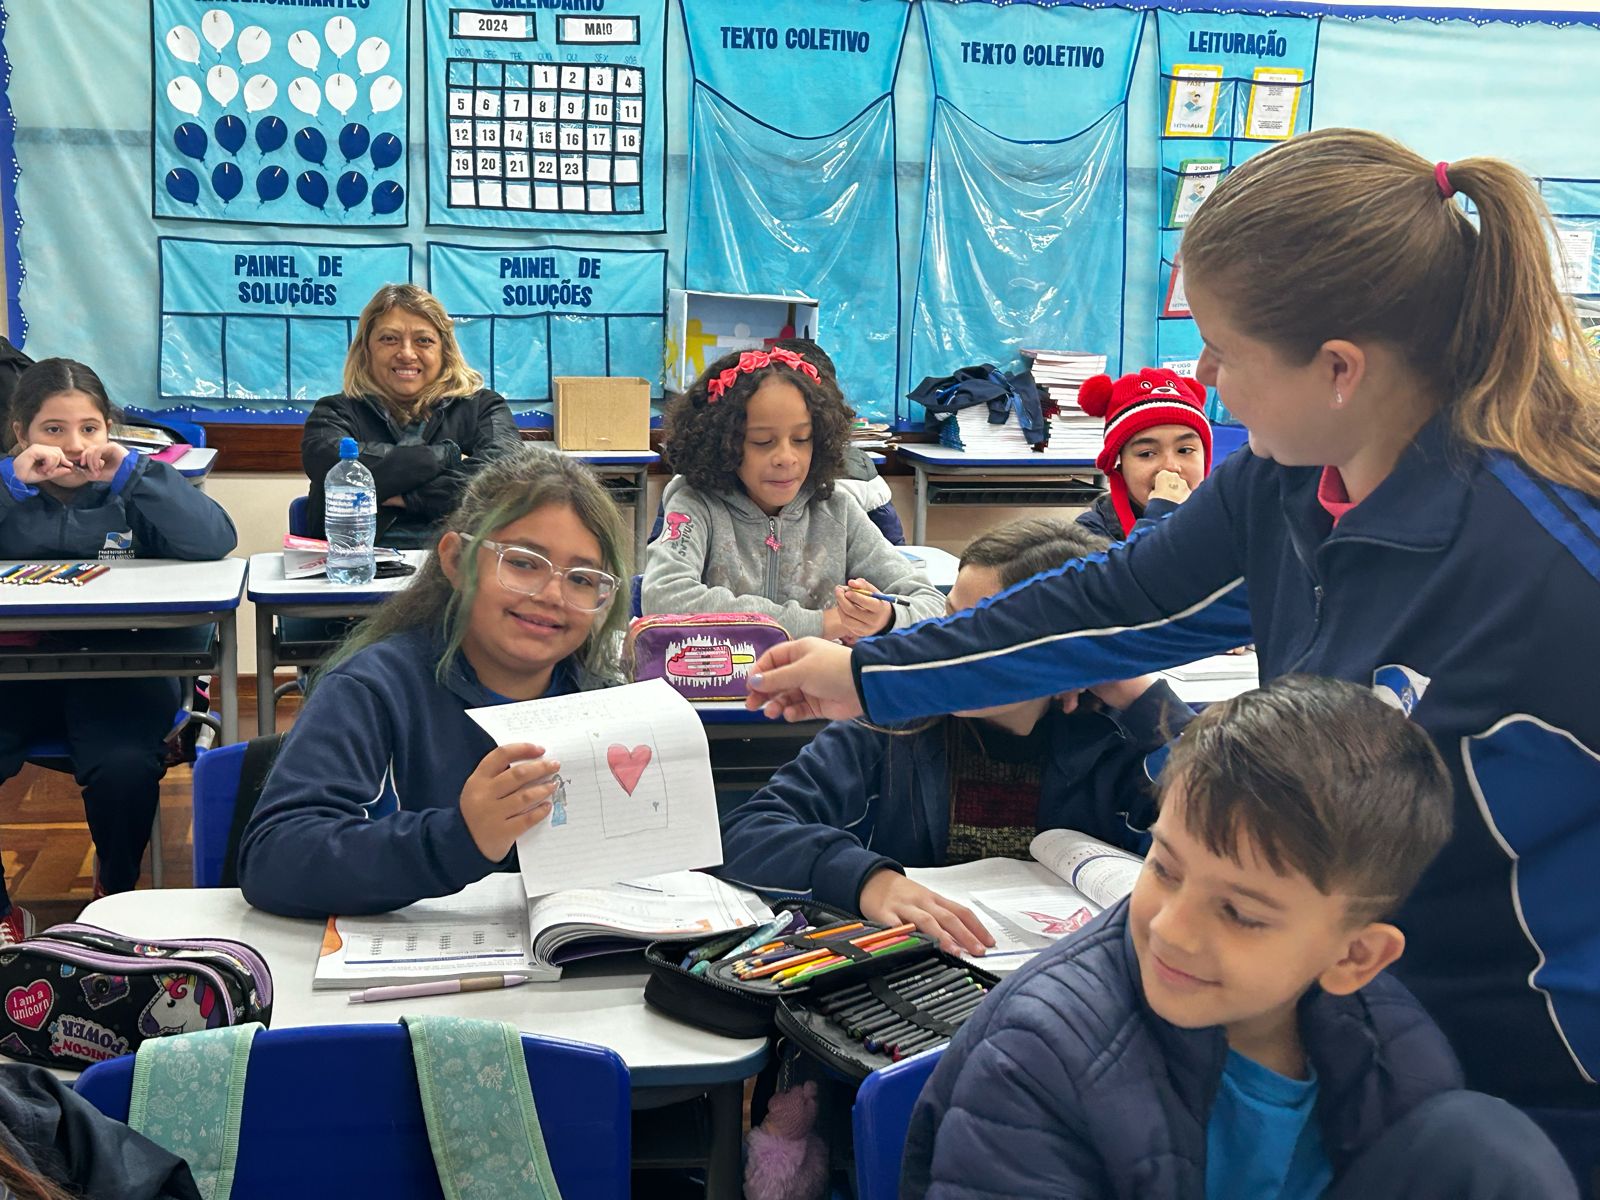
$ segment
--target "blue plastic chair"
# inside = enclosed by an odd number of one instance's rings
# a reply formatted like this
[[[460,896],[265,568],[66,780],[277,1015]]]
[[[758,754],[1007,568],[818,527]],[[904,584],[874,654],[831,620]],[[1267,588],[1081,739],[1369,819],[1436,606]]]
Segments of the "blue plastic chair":
[[[287,526],[289,534],[297,536],[310,536],[308,512],[309,504],[309,496],[299,496],[291,500],[288,510]]]
[[[273,1200],[290,1195],[305,1200],[444,1200],[432,1158],[407,1032],[399,1024],[272,1029],[259,1034],[253,1043],[243,1105],[233,1200]],[[524,1034],[522,1041],[536,1106],[555,1178],[564,1196],[592,1200],[626,1200],[629,1194],[631,1145],[629,1073],[621,1058],[611,1049]],[[80,1076],[75,1090],[107,1116],[127,1120],[135,1058],[130,1055],[93,1065]]]
[[[853,1126],[857,1200],[897,1200],[902,1161],[912,1110],[923,1088],[944,1053],[944,1047],[937,1047],[871,1073],[859,1088],[853,1107]]]

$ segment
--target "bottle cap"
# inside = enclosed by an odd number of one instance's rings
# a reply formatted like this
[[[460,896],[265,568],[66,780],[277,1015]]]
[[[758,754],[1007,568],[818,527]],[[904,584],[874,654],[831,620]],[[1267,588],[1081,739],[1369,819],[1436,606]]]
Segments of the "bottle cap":
[[[359,454],[359,447],[355,438],[345,437],[340,439],[339,448],[339,456],[341,460],[356,459]]]

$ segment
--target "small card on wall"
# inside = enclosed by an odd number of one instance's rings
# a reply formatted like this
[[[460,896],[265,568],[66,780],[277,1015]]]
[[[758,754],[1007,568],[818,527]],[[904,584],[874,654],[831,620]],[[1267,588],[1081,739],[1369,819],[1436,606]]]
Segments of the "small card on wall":
[[[1560,291],[1570,295],[1584,295],[1595,290],[1590,281],[1595,249],[1596,231],[1592,228],[1558,226],[1554,252],[1555,267]]]
[[[1254,70],[1247,112],[1245,138],[1264,140],[1285,140],[1294,135],[1299,99],[1304,83],[1304,71],[1298,68],[1259,67]]]
[[[1167,223],[1169,227],[1178,228],[1185,226],[1203,202],[1220,183],[1225,166],[1225,159],[1218,157],[1184,159],[1180,164],[1174,196]]]
[[[1178,262],[1171,266],[1161,316],[1168,318],[1186,318],[1192,315],[1185,295],[1182,263]]]
[[[1174,65],[1170,86],[1166,119],[1163,133],[1164,137],[1208,137],[1213,136],[1224,68],[1220,65],[1212,64],[1192,65]]]

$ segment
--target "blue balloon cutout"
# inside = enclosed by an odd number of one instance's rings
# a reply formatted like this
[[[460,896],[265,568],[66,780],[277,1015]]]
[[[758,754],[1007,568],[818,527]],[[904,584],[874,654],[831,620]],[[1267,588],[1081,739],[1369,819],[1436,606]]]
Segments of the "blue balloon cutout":
[[[324,208],[329,196],[329,190],[326,180],[320,173],[312,171],[304,171],[297,177],[296,186],[300,198],[311,207],[319,209]]]
[[[213,189],[225,204],[237,197],[243,188],[243,177],[237,166],[231,162],[223,162],[216,167],[212,174]]]
[[[260,201],[264,203],[275,200],[283,196],[287,190],[290,178],[282,167],[270,167],[262,170],[257,177],[256,188]]]
[[[256,123],[255,140],[262,154],[272,153],[284,145],[288,135],[285,123],[277,116],[270,116]]]
[[[355,171],[350,171],[339,177],[336,186],[336,192],[339,200],[347,211],[359,205],[366,197],[368,190],[368,184],[364,176]]]
[[[347,162],[361,157],[368,149],[370,138],[369,133],[365,126],[357,123],[349,123],[343,127],[337,140],[342,154]]]
[[[371,159],[375,168],[381,170],[393,165],[401,158],[403,151],[403,144],[395,134],[386,133],[373,140],[370,150]]]
[[[225,115],[216,121],[214,131],[217,142],[231,155],[236,155],[243,146],[247,136],[247,129],[243,121],[233,115]]]
[[[326,139],[320,131],[312,128],[303,128],[295,134],[295,147],[300,156],[308,162],[321,165],[324,161],[327,151]]]
[[[195,124],[186,122],[177,126],[173,134],[173,139],[177,149],[182,154],[198,161],[203,160],[208,149],[208,139],[203,129]]]
[[[174,168],[167,173],[165,185],[170,195],[178,202],[191,205],[196,204],[199,194],[199,182],[195,174],[184,168]]]
[[[381,184],[372,191],[372,210],[379,215],[387,215],[398,211],[405,202],[405,191],[398,183],[390,181]]]

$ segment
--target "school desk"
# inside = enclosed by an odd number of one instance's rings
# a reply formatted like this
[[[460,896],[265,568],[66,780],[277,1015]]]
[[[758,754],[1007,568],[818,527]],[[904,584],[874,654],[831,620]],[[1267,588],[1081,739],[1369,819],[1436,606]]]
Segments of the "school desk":
[[[711,1099],[712,1123],[707,1196],[736,1198],[741,1195],[740,1146],[744,1081],[758,1072],[767,1059],[766,1040],[726,1038],[696,1029],[646,1008],[641,994],[646,975],[638,955],[602,957],[568,968],[562,981],[466,994],[443,995],[399,1002],[349,1004],[346,990],[312,990],[311,983],[322,935],[322,922],[277,917],[250,907],[238,889],[170,889],[122,893],[92,902],[80,920],[137,938],[223,937],[245,941],[265,957],[274,980],[273,1028],[396,1022],[403,1013],[424,1012],[514,1022],[522,1031],[608,1046],[618,1052],[629,1068],[635,1109],[650,1109],[702,1094]]]
[[[215,464],[218,452],[216,448],[204,447],[190,447],[186,453],[171,465],[195,486],[203,490],[205,482]]]
[[[930,583],[942,593],[948,595],[955,583],[960,561],[957,556],[937,547],[908,544],[896,547],[906,557],[921,565]]]
[[[55,635],[39,646],[0,646],[0,681],[82,678],[212,676],[214,702],[221,708],[221,741],[227,743],[238,740],[236,621],[247,563],[241,558],[207,562],[135,559],[108,562],[110,571],[79,587],[46,583],[35,585],[0,585],[0,633],[33,632]],[[15,564],[4,560],[0,570]]]
[[[999,505],[1031,507],[1089,504],[1099,492],[1101,479],[1091,456],[1065,452],[1026,453],[1014,455],[990,455],[949,448],[941,445],[917,443],[897,446],[898,457],[914,470],[914,510],[911,543],[926,543],[927,509],[932,504]]]
[[[1175,693],[1188,704],[1198,706],[1224,701],[1259,686],[1259,664],[1254,650],[1242,655],[1221,655],[1201,660],[1186,667],[1176,667],[1160,673]]]
[[[281,551],[251,555],[246,594],[255,607],[258,736],[275,733],[274,672],[278,665],[313,666],[325,659],[333,644],[325,640],[301,641],[283,636],[281,618],[308,618],[321,620],[368,615],[415,576],[376,578],[366,585],[335,585],[323,575],[300,579],[285,579]],[[426,550],[402,551],[406,563],[419,567],[426,557]]]
[[[660,455],[652,451],[615,451],[561,450],[563,454],[587,464],[606,483],[616,479],[622,486],[611,486],[613,497],[619,504],[632,506],[634,516],[634,540],[633,561],[636,570],[641,570],[649,535],[651,515],[648,500],[648,475],[650,466],[660,460]]]

